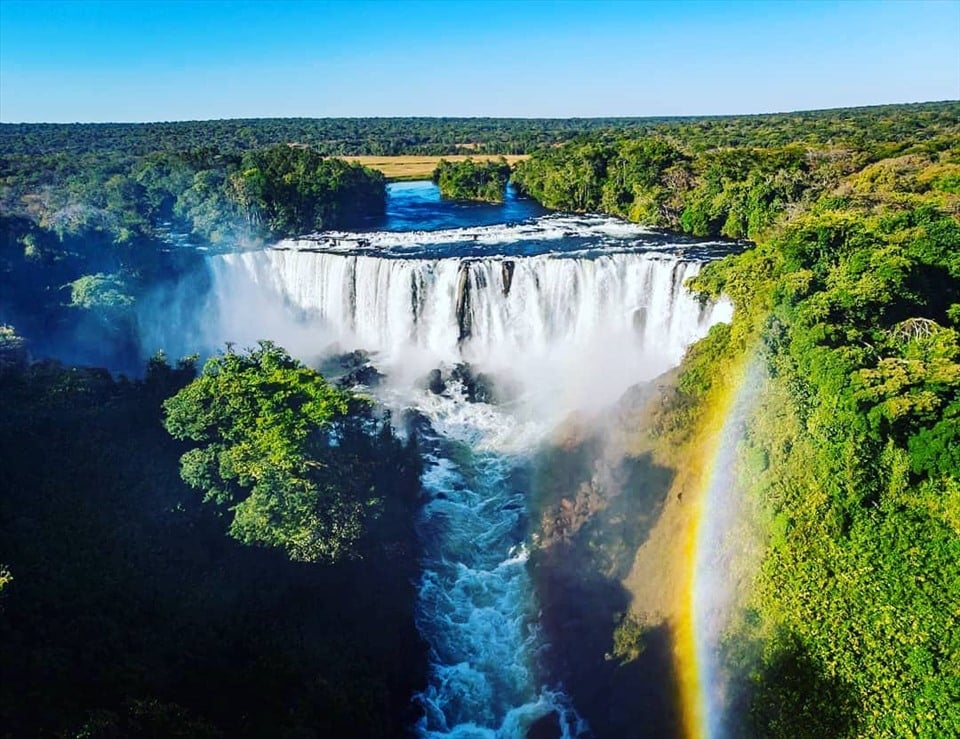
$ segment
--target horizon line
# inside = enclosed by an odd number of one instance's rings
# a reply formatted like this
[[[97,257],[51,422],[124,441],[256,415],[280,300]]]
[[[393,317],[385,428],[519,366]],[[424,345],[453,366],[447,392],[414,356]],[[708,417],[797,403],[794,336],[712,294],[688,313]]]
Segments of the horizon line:
[[[8,121],[0,119],[0,126],[20,125],[72,126],[89,125],[147,125],[278,120],[505,120],[547,121],[650,120],[703,120],[723,118],[736,118],[793,115],[808,113],[823,113],[833,111],[847,111],[899,106],[915,106],[960,103],[960,97],[936,100],[902,101],[831,107],[740,113],[676,114],[656,114],[640,115],[626,114],[554,116],[512,115],[379,115],[299,116],[268,116],[147,120],[100,120],[44,121],[30,120]]]

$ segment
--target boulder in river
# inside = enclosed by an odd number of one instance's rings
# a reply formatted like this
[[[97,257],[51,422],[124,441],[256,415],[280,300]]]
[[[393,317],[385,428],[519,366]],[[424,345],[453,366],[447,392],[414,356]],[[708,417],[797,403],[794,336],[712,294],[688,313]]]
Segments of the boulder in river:
[[[496,396],[492,377],[484,373],[475,373],[472,366],[467,363],[458,363],[450,373],[450,379],[461,384],[466,398],[471,403],[483,402],[492,404],[496,402]]]
[[[426,387],[433,393],[438,395],[443,393],[445,389],[445,384],[443,380],[441,370],[439,369],[433,369],[427,376],[425,383]]]
[[[526,733],[526,739],[560,739],[562,734],[559,714],[555,710],[539,718],[531,724]]]

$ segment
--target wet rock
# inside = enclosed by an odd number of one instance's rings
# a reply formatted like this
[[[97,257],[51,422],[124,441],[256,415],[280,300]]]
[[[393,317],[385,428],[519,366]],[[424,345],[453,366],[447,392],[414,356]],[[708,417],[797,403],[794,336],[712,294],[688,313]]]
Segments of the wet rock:
[[[470,281],[469,277],[470,261],[461,261],[459,271],[456,298],[456,316],[459,329],[459,342],[464,342],[472,336],[472,323],[470,309]]]
[[[644,306],[634,311],[632,319],[634,329],[638,334],[642,334],[645,332],[647,320],[647,310]]]
[[[362,385],[368,387],[377,387],[385,376],[372,365],[367,364],[355,368],[348,372],[338,380],[338,386],[345,388],[350,388],[358,385]]]
[[[531,724],[526,733],[526,739],[559,739],[562,735],[560,716],[555,710],[539,718]]]
[[[466,399],[472,403],[495,403],[497,400],[492,377],[484,373],[474,373],[472,366],[467,363],[460,363],[455,366],[450,375],[450,380],[458,382],[462,385]]]
[[[414,436],[423,437],[432,435],[434,430],[429,420],[424,414],[417,410],[411,408],[407,408],[402,411],[398,420],[398,424],[407,436]]]
[[[510,260],[504,260],[501,264],[502,292],[504,296],[510,295],[509,294],[512,283],[515,267],[515,263]]]
[[[475,371],[474,367],[468,363],[459,363],[449,370],[433,369],[418,383],[419,387],[426,389],[435,394],[440,395],[448,394],[451,389],[459,385],[466,400],[471,403],[481,403],[496,404],[504,401],[514,395],[515,391],[512,387],[501,388],[501,384],[490,374]]]
[[[433,393],[438,395],[443,393],[445,386],[440,369],[435,369],[430,371],[426,379],[426,387]]]
[[[357,369],[370,364],[371,358],[368,352],[358,349],[351,352],[341,355],[338,360],[341,367],[348,370]]]

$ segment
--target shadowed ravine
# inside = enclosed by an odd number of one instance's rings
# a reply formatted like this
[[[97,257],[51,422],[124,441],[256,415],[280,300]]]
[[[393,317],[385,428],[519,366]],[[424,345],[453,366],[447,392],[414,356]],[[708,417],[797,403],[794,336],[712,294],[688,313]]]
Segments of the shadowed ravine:
[[[636,554],[658,521],[675,476],[672,470],[654,462],[649,452],[635,454],[625,451],[602,425],[611,423],[598,419],[585,423],[576,421],[554,436],[538,457],[533,509],[539,516],[537,547],[531,557],[534,584],[542,611],[541,623],[551,647],[546,656],[552,674],[559,678],[597,737],[681,737],[680,695],[674,670],[674,633],[665,620],[643,630],[642,651],[627,658],[612,653],[615,628],[631,610],[642,609],[622,584],[633,566]],[[638,404],[653,389],[649,384],[640,393],[632,393],[625,403]]]

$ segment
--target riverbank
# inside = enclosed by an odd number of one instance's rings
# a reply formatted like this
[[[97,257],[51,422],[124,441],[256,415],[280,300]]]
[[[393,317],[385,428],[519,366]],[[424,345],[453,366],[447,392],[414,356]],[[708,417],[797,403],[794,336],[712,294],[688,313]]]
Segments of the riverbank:
[[[728,490],[721,501],[709,490],[721,475],[725,491],[736,470],[736,432],[745,410],[730,410],[742,387],[712,396],[692,435],[680,438],[663,427],[675,410],[678,370],[672,370],[649,383],[631,388],[605,415],[572,417],[552,438],[539,457],[531,507],[535,547],[531,557],[532,576],[542,611],[541,621],[550,647],[546,667],[552,679],[561,682],[598,737],[672,738],[701,735],[708,710],[716,709],[714,694],[728,684],[728,676],[720,674],[715,658],[703,663],[705,645],[712,655],[729,616],[739,611],[756,568],[759,542],[741,506]],[[723,538],[722,532],[737,529],[734,541]],[[721,439],[727,439],[723,459],[719,453]],[[716,565],[704,564],[704,558],[716,559]],[[717,684],[702,682],[709,675]]]

